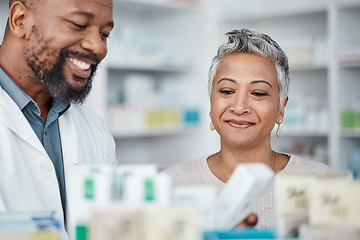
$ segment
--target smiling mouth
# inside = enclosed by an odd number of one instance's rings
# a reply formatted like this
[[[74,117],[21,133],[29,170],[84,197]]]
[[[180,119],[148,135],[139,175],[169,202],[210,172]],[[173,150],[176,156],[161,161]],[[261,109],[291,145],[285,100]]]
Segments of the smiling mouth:
[[[73,58],[69,58],[69,61],[74,65],[81,70],[85,71],[90,69],[91,66],[92,65],[81,60]]]
[[[247,128],[255,125],[256,124],[246,121],[241,121],[233,120],[230,120],[226,121],[229,125],[235,128]]]
[[[79,78],[84,79],[88,79],[90,76],[92,68],[92,64],[83,60],[76,58],[72,57],[68,57],[68,60],[70,64],[70,66],[73,72],[73,74]]]

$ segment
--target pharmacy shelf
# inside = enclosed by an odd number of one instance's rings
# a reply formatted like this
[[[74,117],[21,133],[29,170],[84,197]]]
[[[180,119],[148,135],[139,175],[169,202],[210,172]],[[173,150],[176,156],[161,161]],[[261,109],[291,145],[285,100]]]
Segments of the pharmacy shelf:
[[[5,29],[8,13],[8,1],[6,0],[0,0],[0,34],[0,42],[2,42],[3,36],[3,32]]]
[[[312,49],[314,42],[320,40],[322,44],[326,44],[325,50],[318,55],[322,60],[308,58],[306,62],[291,63],[290,74],[291,81],[288,106],[285,112],[285,119],[291,111],[290,107],[294,102],[301,103],[314,98],[320,106],[326,108],[328,125],[326,130],[309,130],[325,124],[314,121],[308,131],[305,124],[305,131],[283,130],[284,142],[290,138],[295,141],[301,137],[314,144],[326,144],[329,164],[336,169],[345,169],[348,165],[347,152],[354,148],[360,148],[360,134],[356,128],[344,131],[342,126],[341,113],[345,110],[354,108],[354,99],[359,93],[360,60],[351,55],[360,51],[360,2],[356,0],[315,0],[295,1],[275,0],[270,3],[265,0],[257,0],[239,4],[239,0],[211,0],[178,1],[162,0],[153,1],[145,0],[114,0],[114,9],[115,29],[109,40],[109,54],[100,67],[93,84],[93,88],[87,103],[97,111],[100,115],[108,121],[109,91],[121,87],[122,77],[133,73],[148,74],[155,78],[159,87],[163,84],[185,82],[200,95],[188,97],[185,93],[183,98],[192,99],[202,111],[200,124],[197,130],[201,132],[198,136],[191,130],[183,130],[169,131],[165,129],[157,132],[140,131],[128,133],[113,131],[119,150],[118,156],[121,160],[121,151],[125,151],[125,156],[131,156],[130,150],[122,146],[129,138],[132,144],[138,144],[140,149],[148,142],[144,140],[150,138],[157,143],[151,146],[150,159],[144,160],[156,163],[158,156],[155,152],[161,152],[173,145],[178,146],[180,154],[173,152],[160,157],[161,163],[168,159],[172,159],[169,164],[181,161],[190,160],[216,151],[218,146],[218,135],[205,133],[201,129],[208,129],[209,119],[209,102],[206,86],[208,67],[219,45],[224,39],[224,33],[233,29],[251,28],[268,33],[286,50],[297,44],[309,44],[307,51]],[[171,53],[169,61],[155,58],[146,62],[143,57],[136,56],[125,47],[120,48],[112,41],[122,36],[130,36],[134,39],[133,44],[142,39],[147,43],[163,40],[157,47],[170,43],[167,48]],[[0,0],[1,12],[0,16],[1,26],[5,27],[8,1]],[[305,111],[305,116],[311,116],[310,111]],[[181,155],[186,151],[188,155]]]
[[[107,64],[107,68],[111,70],[117,70],[127,72],[125,71],[140,72],[153,72],[174,73],[179,73],[184,72],[184,73],[197,71],[196,69],[190,66],[160,66],[157,64],[150,64],[152,63],[144,64],[127,64],[111,62]]]
[[[359,1],[353,1],[349,3],[341,3],[329,9],[332,13],[332,19],[334,26],[333,38],[334,40],[333,45],[335,49],[335,59],[332,63],[332,69],[334,98],[332,103],[335,107],[333,118],[337,123],[338,128],[333,135],[331,147],[333,148],[334,155],[337,159],[336,164],[340,169],[350,169],[352,159],[351,152],[360,148],[360,138],[359,129],[355,126],[359,124],[354,118],[353,128],[345,130],[342,115],[345,112],[353,111],[355,116],[360,110],[360,105],[359,101],[360,97],[359,91],[360,87],[359,74],[360,76],[360,29],[357,27],[360,20],[360,5]],[[349,122],[345,124],[347,126]]]
[[[342,129],[340,135],[340,137],[345,138],[350,138],[359,139],[360,141],[360,129]]]
[[[360,60],[359,62],[347,63],[340,63],[339,66],[341,68],[360,68]]]
[[[123,163],[137,162],[154,163],[163,168],[179,162],[195,159],[205,154],[206,142],[200,140],[205,138],[203,131],[203,105],[207,105],[206,76],[200,78],[203,71],[201,64],[207,60],[200,53],[206,52],[201,39],[202,33],[204,9],[200,8],[201,1],[177,1],[159,0],[155,1],[141,0],[114,0],[114,13],[115,27],[109,39],[109,52],[107,57],[101,65],[97,74],[92,92],[87,103],[92,107],[106,120],[115,139],[118,159]],[[179,121],[185,121],[184,115],[190,110],[199,111],[199,122],[195,124],[184,122],[177,122],[175,128],[152,128],[147,121],[147,112],[169,108],[178,111]],[[128,87],[130,78],[138,82],[153,82],[147,85],[149,90],[158,97],[140,103],[126,102],[131,94],[138,96],[137,87]],[[168,91],[167,98],[162,99],[162,91]],[[185,90],[184,84],[188,85],[189,91]],[[171,84],[179,88],[177,90],[171,87]],[[195,96],[189,92],[193,92],[199,96]],[[142,92],[147,96],[143,87]],[[130,116],[134,111],[138,113]],[[134,96],[132,100],[137,101]],[[204,80],[204,84],[199,83]]]
[[[201,131],[198,129],[174,129],[170,130],[157,130],[137,131],[126,131],[128,132],[122,131],[115,131],[117,130],[112,131],[113,136],[117,139],[122,139],[141,138],[167,137],[172,136],[181,136],[188,135],[201,134]]]
[[[181,13],[185,11],[189,12],[194,11],[194,7],[196,7],[196,2],[182,1],[171,1],[161,0],[157,1],[135,0],[115,0],[114,3],[115,15],[117,12],[119,7],[121,7],[120,13],[125,12],[132,12],[133,14],[142,15],[144,14],[148,16],[151,15],[165,15],[163,14],[170,15],[176,13]]]
[[[319,65],[314,65],[298,66],[290,66],[289,69],[290,67],[290,72],[299,72],[304,71],[307,72],[305,71],[321,70],[325,70],[323,71],[327,70],[327,65],[325,64],[317,64]]]
[[[287,137],[302,137],[315,138],[321,137],[325,138],[329,137],[328,131],[310,130],[290,130],[292,131],[283,130],[282,136]]]
[[[228,3],[223,5],[222,14],[221,18],[229,21],[250,20],[279,17],[287,17],[301,14],[305,14],[317,12],[321,12],[326,11],[327,6],[326,2],[316,1],[306,1],[304,4],[304,1],[294,1],[290,4],[285,3],[281,0],[273,1],[269,5],[267,1],[249,1],[245,3],[239,9],[239,4],[235,1],[228,1]]]

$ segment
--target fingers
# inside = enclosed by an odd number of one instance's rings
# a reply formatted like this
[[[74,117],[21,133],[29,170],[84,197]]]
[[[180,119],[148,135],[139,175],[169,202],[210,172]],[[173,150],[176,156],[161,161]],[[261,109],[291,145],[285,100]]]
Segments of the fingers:
[[[250,214],[240,223],[236,225],[236,228],[253,227],[257,224],[258,220],[258,218],[256,214],[252,213]]]
[[[252,213],[245,219],[245,223],[246,222],[248,226],[255,226],[257,224],[258,220],[258,218],[256,214]]]

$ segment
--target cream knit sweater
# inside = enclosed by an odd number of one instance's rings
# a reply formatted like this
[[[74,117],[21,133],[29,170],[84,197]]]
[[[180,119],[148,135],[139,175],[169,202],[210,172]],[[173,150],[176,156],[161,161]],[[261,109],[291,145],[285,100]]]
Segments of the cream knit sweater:
[[[172,178],[174,186],[195,185],[209,185],[214,187],[219,193],[225,185],[225,183],[219,180],[211,171],[207,163],[207,156],[196,160],[175,165],[164,170],[164,172],[168,173]],[[258,221],[257,228],[274,228],[276,223],[275,212],[275,204],[274,185],[272,182],[258,203],[253,211],[258,215]],[[330,167],[324,164],[314,161],[305,160],[297,156],[289,155],[290,159],[286,167],[280,172],[277,175],[284,172],[315,173],[328,172],[332,171]]]

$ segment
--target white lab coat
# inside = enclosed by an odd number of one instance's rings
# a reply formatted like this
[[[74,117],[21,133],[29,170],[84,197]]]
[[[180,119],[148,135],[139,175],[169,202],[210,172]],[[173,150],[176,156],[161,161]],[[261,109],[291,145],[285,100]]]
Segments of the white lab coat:
[[[61,200],[56,176],[54,166],[41,143],[25,117],[17,105],[0,86],[0,212],[21,212],[54,210],[58,219],[63,220]],[[73,104],[59,119],[59,126],[61,139],[65,173],[65,180],[70,171],[76,170],[77,166],[83,164],[117,164],[115,157],[115,142],[103,121],[93,112],[84,106]],[[67,187],[72,182],[66,182]]]

